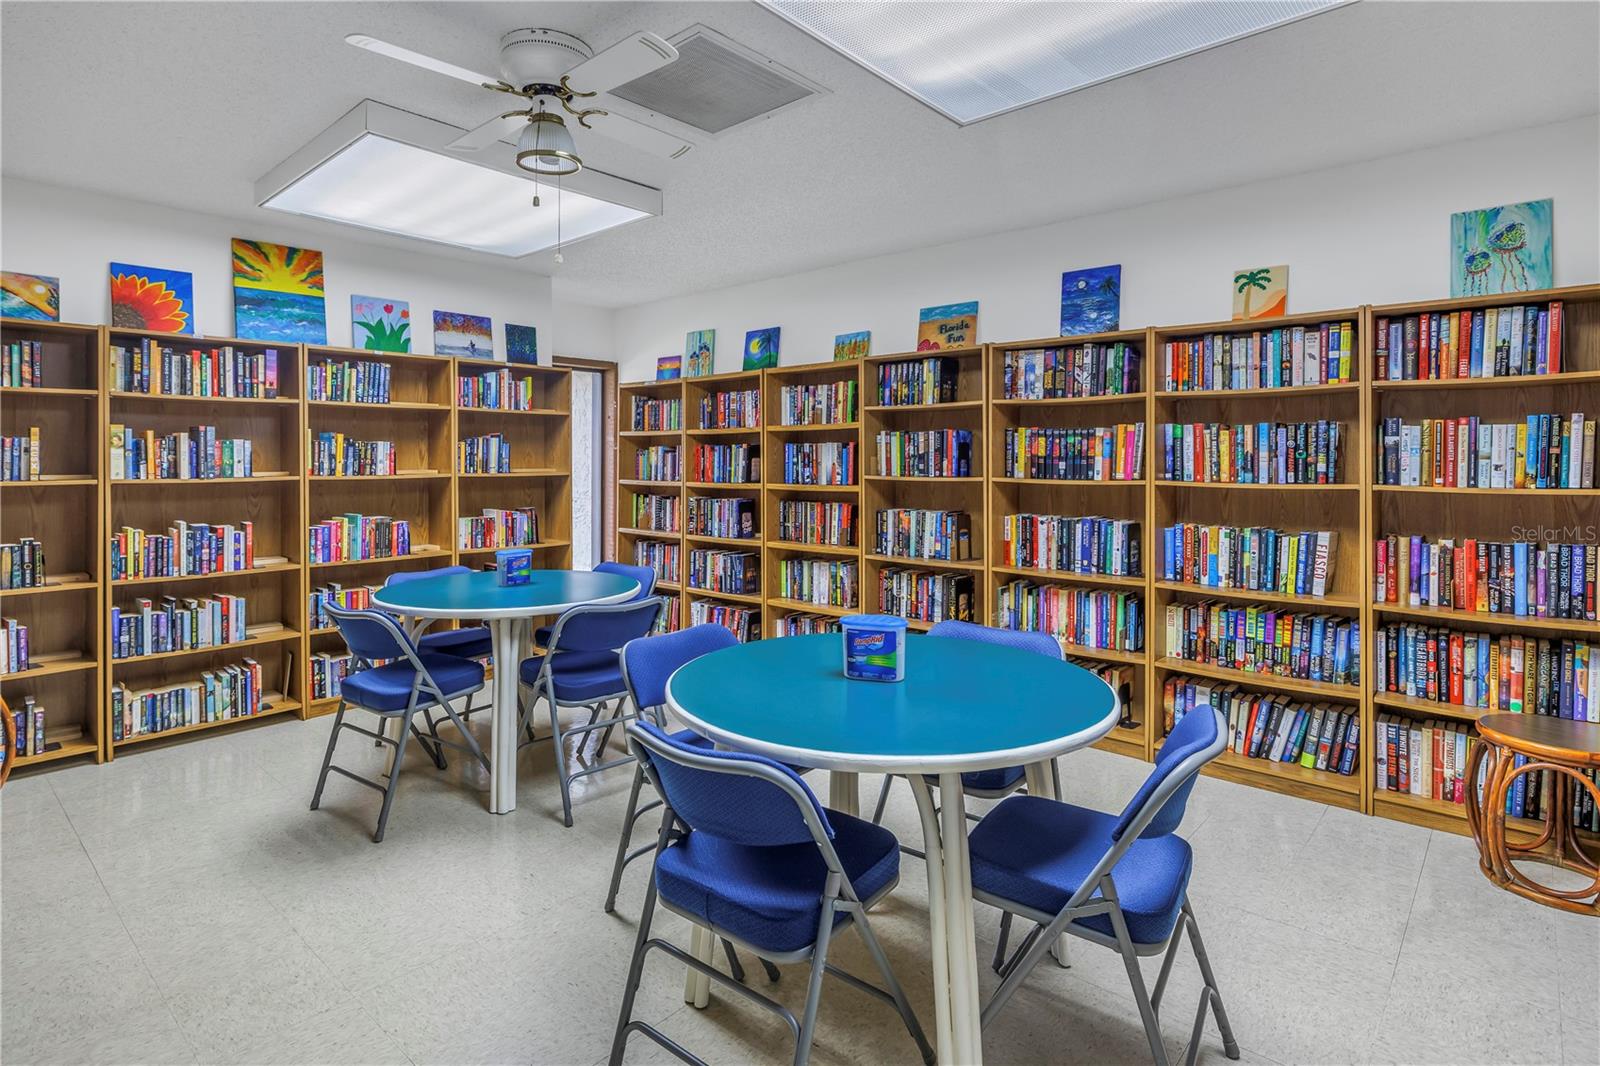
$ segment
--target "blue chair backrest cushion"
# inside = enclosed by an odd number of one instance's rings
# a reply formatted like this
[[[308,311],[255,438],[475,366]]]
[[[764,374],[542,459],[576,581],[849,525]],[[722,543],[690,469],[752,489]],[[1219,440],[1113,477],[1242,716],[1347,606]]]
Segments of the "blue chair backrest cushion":
[[[740,766],[759,765],[791,779],[812,807],[830,839],[834,833],[823,808],[801,778],[782,764],[758,755],[729,751],[713,751],[685,746],[648,721],[641,718],[627,727],[646,734],[669,754],[662,755],[641,745],[650,769],[674,813],[694,830],[746,846],[783,846],[815,841],[794,797],[770,781],[737,771]],[[684,764],[673,759],[673,752],[726,764],[729,770],[717,771]]]
[[[1120,839],[1161,785],[1191,756],[1213,748],[1211,759],[1222,751],[1219,715],[1209,704],[1194,707],[1177,723],[1158,752],[1153,770],[1122,812],[1112,834],[1114,839]],[[1160,810],[1140,834],[1144,838],[1163,836],[1172,833],[1181,822],[1199,770],[1197,765],[1193,772],[1164,802]]]
[[[552,635],[551,650],[555,652],[583,652],[616,651],[629,642],[649,632],[661,608],[661,601],[653,599],[628,604],[620,609],[615,605],[586,605],[575,607],[563,614]]]
[[[594,572],[611,574],[632,579],[638,583],[639,589],[630,602],[644,599],[652,595],[657,575],[653,568],[610,561],[604,561],[594,566]]]
[[[327,612],[333,616],[342,637],[352,653],[370,662],[378,662],[406,657],[410,650],[402,637],[397,638],[391,617],[384,612],[373,609],[351,611],[330,607]]]
[[[433,577],[446,576],[461,574],[469,574],[473,572],[469,567],[457,565],[413,571],[396,572],[389,575],[385,582],[385,586],[394,586],[417,580]]]
[[[992,627],[956,620],[946,620],[935,624],[928,632],[929,636],[945,638],[962,639],[1015,648],[1040,654],[1059,660],[1063,658],[1061,647],[1057,640],[1047,634]]]
[[[623,667],[629,690],[636,706],[642,709],[664,705],[666,701],[666,687],[668,679],[679,667],[703,655],[737,644],[737,639],[728,628],[714,623],[704,623],[675,632],[632,640],[623,649]]]

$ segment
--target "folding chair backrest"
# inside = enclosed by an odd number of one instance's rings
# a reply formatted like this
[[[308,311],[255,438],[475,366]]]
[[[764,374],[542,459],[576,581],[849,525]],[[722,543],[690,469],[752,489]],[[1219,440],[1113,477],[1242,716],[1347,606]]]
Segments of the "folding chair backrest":
[[[611,561],[604,561],[594,566],[593,571],[625,577],[635,580],[639,586],[639,590],[629,602],[640,601],[652,595],[657,576],[656,572],[652,567],[639,566]]]
[[[928,632],[929,636],[945,638],[962,639],[1025,650],[1060,660],[1063,656],[1059,642],[1047,634],[992,627],[956,620],[946,620],[935,624]]]
[[[388,612],[375,609],[348,609],[329,604],[323,608],[333,617],[343,639],[353,654],[368,662],[406,658],[414,660],[416,652],[415,646]]]
[[[638,638],[627,643],[622,649],[622,669],[625,682],[636,707],[642,709],[665,705],[667,680],[679,667],[703,655],[738,643],[737,638],[726,627],[713,623],[704,623],[671,633]]]
[[[469,567],[458,565],[412,571],[396,572],[389,575],[385,582],[385,586],[396,586],[412,581],[434,577],[474,573]]]
[[[1225,746],[1225,733],[1220,714],[1209,705],[1200,705],[1185,714],[1166,739],[1156,758],[1155,767],[1121,813],[1112,835],[1117,841],[1149,817],[1137,835],[1147,838],[1166,835],[1174,831],[1182,821],[1188,799],[1201,768],[1221,753]]]
[[[682,744],[653,724],[642,718],[626,726],[630,746],[678,818],[695,830],[747,846],[783,846],[831,838],[834,833],[824,810],[804,781],[788,767],[762,756],[732,751],[709,751]]]
[[[653,597],[618,604],[602,605],[582,605],[571,609],[561,615],[553,629],[549,645],[551,652],[581,652],[616,651],[632,640],[643,636],[651,630],[662,607],[662,600]]]

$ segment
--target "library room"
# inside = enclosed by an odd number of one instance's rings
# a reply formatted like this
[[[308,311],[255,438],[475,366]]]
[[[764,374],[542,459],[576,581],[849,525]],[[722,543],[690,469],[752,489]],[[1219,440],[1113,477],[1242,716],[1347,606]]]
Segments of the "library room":
[[[1600,1066],[1600,0],[617,0],[142,0],[0,0],[0,1061],[10,1066],[618,1066],[641,1063],[959,1066]]]

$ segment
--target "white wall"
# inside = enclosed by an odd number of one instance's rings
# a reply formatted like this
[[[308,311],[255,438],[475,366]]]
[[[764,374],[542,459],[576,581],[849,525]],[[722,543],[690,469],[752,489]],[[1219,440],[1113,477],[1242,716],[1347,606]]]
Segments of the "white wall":
[[[109,322],[108,265],[111,261],[188,271],[194,275],[196,327],[202,335],[230,336],[234,333],[230,239],[235,235],[321,249],[325,254],[328,343],[347,347],[351,341],[350,297],[353,293],[408,300],[413,315],[413,351],[432,353],[432,310],[443,309],[490,316],[494,322],[496,351],[504,355],[504,323],[536,325],[541,362],[554,353],[610,358],[611,311],[572,305],[553,309],[549,277],[327,236],[292,224],[243,222],[6,177],[0,189],[0,262],[6,269],[60,277],[62,320],[93,323]]]
[[[1231,274],[1241,268],[1289,263],[1289,312],[1448,296],[1448,225],[1451,212],[1553,196],[1555,284],[1600,282],[1600,115],[1584,118],[1024,230],[875,258],[617,311],[614,346],[623,381],[653,377],[656,357],[682,351],[687,330],[717,329],[717,371],[738,370],[746,330],[780,325],[782,364],[829,360],[835,333],[871,329],[874,353],[912,350],[919,307],[978,299],[980,341],[1052,337],[1059,331],[1059,289],[1062,270],[1122,263],[1122,326],[1128,328],[1229,318]],[[1359,150],[1359,130],[1326,131],[1330,159]],[[829,193],[819,186],[815,210],[826,211]],[[1085,165],[1116,165],[1089,157]]]

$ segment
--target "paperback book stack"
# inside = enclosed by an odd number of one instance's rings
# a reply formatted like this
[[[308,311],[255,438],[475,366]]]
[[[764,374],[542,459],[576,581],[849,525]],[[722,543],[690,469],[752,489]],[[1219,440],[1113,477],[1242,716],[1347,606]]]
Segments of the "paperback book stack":
[[[680,531],[680,500],[678,496],[643,493],[636,493],[632,495],[631,528],[666,533],[676,533]]]
[[[0,387],[23,388],[44,386],[42,363],[43,344],[37,341],[17,340],[5,342],[3,351],[0,355]]]
[[[1563,305],[1560,300],[1546,303],[1393,317],[1377,316],[1374,333],[1375,380],[1429,380],[1558,374],[1562,372]]]
[[[401,557],[411,554],[410,523],[406,520],[383,516],[369,516],[356,513],[348,513],[318,523],[309,529],[309,561],[313,563],[345,562],[382,558]]]
[[[696,549],[689,552],[688,584],[692,588],[707,591],[751,595],[759,591],[759,553],[719,550]]]
[[[1290,532],[1268,527],[1211,526],[1194,523],[1181,523],[1162,529],[1162,580],[1212,588],[1244,590],[1323,598],[1332,586],[1337,555],[1337,532],[1329,530]]]
[[[752,539],[756,534],[757,501],[752,498],[732,498],[690,497],[688,501],[688,535],[737,539]]]
[[[1375,598],[1377,602],[1509,616],[1596,620],[1597,565],[1600,561],[1600,544],[1500,542],[1473,539],[1428,541],[1425,537],[1391,535],[1375,541]]]
[[[39,427],[30,427],[25,435],[0,435],[0,481],[35,481],[41,479],[41,467],[42,457]]]
[[[125,526],[111,537],[111,580],[194,576],[251,569],[256,565],[253,522],[245,521],[237,525],[192,523],[179,520],[163,534]]]
[[[218,438],[216,426],[194,426],[185,431],[158,436],[151,429],[141,433],[119,424],[110,425],[110,476],[112,480],[176,479],[184,480],[252,477],[253,473],[253,449],[251,440],[240,438]]]
[[[198,680],[136,692],[123,683],[113,684],[111,696],[111,712],[114,741],[202,724],[252,716],[266,709],[260,663],[247,657],[240,663],[202,672]]]
[[[533,377],[513,375],[509,370],[498,370],[472,375],[459,375],[457,381],[457,406],[466,409],[528,412],[535,410],[535,383]]]
[[[388,404],[391,400],[392,370],[387,362],[328,360],[307,367],[308,399],[312,401],[371,404]]]
[[[851,561],[822,559],[788,558],[779,561],[779,596],[785,599],[823,606],[853,609],[858,608],[859,565]]]
[[[1085,344],[1043,349],[1006,351],[1002,357],[1002,398],[1009,400],[1031,400],[1123,395],[1139,392],[1141,354],[1137,346],[1122,341],[1110,344]]]
[[[805,613],[784,615],[774,622],[775,636],[779,637],[821,634],[840,632],[842,628],[838,617]]]
[[[856,504],[850,502],[791,500],[779,500],[778,505],[778,520],[777,539],[789,543],[850,547],[856,546]]]
[[[41,543],[30,537],[24,537],[14,542],[0,543],[0,590],[19,589],[42,587],[46,584],[45,552]]]
[[[463,474],[512,473],[511,442],[500,432],[477,437],[467,438],[458,442],[458,470]]]
[[[677,398],[657,399],[644,396],[634,396],[630,429],[635,432],[648,431],[666,431],[682,429],[682,400]]]
[[[948,429],[924,431],[882,431],[877,434],[877,475],[893,477],[972,477],[972,459],[973,433],[968,430]]]
[[[182,351],[144,339],[138,345],[113,345],[110,350],[109,385],[111,391],[159,395],[269,399],[278,397],[278,353],[276,349],[267,349],[259,353],[236,350],[230,346]]]
[[[1461,631],[1400,622],[1377,628],[1374,649],[1379,691],[1403,696],[1413,700],[1481,711],[1537,714],[1577,721],[1600,722],[1600,646],[1594,641]]]
[[[1089,649],[1139,652],[1144,646],[1143,600],[1139,594],[1039,584],[1019,579],[997,587],[996,624],[1004,628],[1049,634],[1066,643]]]
[[[335,628],[335,619],[325,610],[328,605],[350,610],[368,609],[372,606],[371,596],[380,586],[346,586],[332,582],[315,588],[309,595],[307,626],[313,631]]]
[[[858,481],[857,448],[855,442],[819,442],[815,443],[785,443],[784,448],[784,467],[783,478],[785,484],[835,486],[855,485]]]
[[[973,560],[971,519],[967,512],[910,508],[879,509],[876,514],[876,555],[951,561]]]
[[[854,379],[820,384],[783,385],[779,391],[780,425],[787,426],[836,425],[852,423],[858,419],[858,385]]]
[[[736,484],[755,483],[761,481],[759,447],[753,444],[741,444],[719,445],[696,444],[694,454],[694,466],[689,480],[705,483]]]
[[[1398,418],[1385,418],[1381,427],[1378,455],[1377,483],[1384,485],[1489,489],[1569,489],[1594,487],[1595,429],[1593,417],[1578,413],[1528,415],[1523,422],[1491,423],[1474,416],[1406,422]]]
[[[1116,694],[1121,712],[1118,728],[1136,729],[1142,724],[1134,719],[1133,683],[1142,671],[1142,667],[1074,656],[1069,654],[1064,657],[1065,661],[1088,671],[1103,680]]]
[[[1263,484],[1326,484],[1339,482],[1343,428],[1338,421],[1320,420],[1315,422],[1235,424],[1163,424],[1159,430],[1158,444],[1162,461],[1162,477],[1169,481],[1213,483]]]
[[[246,623],[247,601],[241,596],[222,594],[199,598],[163,597],[159,600],[140,598],[129,608],[112,607],[110,617],[110,641],[114,660],[236,643],[247,638]]]
[[[310,664],[311,698],[316,699],[336,698],[340,695],[340,682],[353,672],[355,660],[350,653],[320,653],[311,655]]]
[[[1221,713],[1227,726],[1228,750],[1242,757],[1298,765],[1306,769],[1348,776],[1357,772],[1359,752],[1359,709],[1351,705],[1307,700],[1286,695],[1255,692],[1228,683],[1174,674],[1165,680],[1162,697],[1166,735],[1187,714],[1209,705]]]
[[[1090,428],[1016,428],[1003,431],[1004,465],[1000,476],[1024,479],[1082,481],[1131,481],[1143,478],[1144,426],[1142,422]]]
[[[1214,665],[1245,672],[1340,685],[1359,684],[1359,622],[1345,617],[1285,611],[1266,606],[1247,606],[1202,602],[1168,604],[1166,611],[1166,646],[1169,657],[1197,663]]]
[[[949,619],[973,621],[974,583],[972,575],[937,573],[886,566],[879,574],[879,602],[881,611],[916,621],[932,623]]]
[[[539,531],[537,511],[533,506],[510,509],[483,508],[479,515],[458,517],[458,548],[465,550],[493,549],[532,546],[539,543]]]
[[[1482,780],[1467,782],[1467,767],[1473,746],[1477,743],[1471,724],[1432,719],[1417,719],[1389,713],[1380,713],[1375,720],[1375,780],[1379,790],[1463,805],[1468,787],[1482,789]],[[1507,804],[1507,813],[1514,817],[1523,817],[1528,787],[1527,778],[1539,778],[1538,773],[1520,777]],[[1537,779],[1532,790],[1537,797]]]
[[[14,618],[0,618],[0,674],[19,673],[30,669],[29,640],[29,627]]]
[[[15,739],[14,756],[21,757],[41,755],[58,746],[47,741],[45,708],[37,703],[33,695],[25,695],[20,706],[12,710]]]
[[[1353,366],[1356,355],[1354,322],[1344,321],[1308,326],[1283,327],[1228,334],[1217,333],[1168,341],[1163,348],[1164,390],[1170,392],[1285,388],[1353,382]]]
[[[877,403],[884,406],[928,405],[955,402],[958,396],[960,363],[956,358],[935,356],[919,359],[883,363],[878,366]]]
[[[652,446],[638,450],[635,454],[634,477],[639,480],[673,482],[681,480],[682,474],[679,449],[675,446]]]
[[[365,441],[352,439],[339,432],[319,432],[312,443],[312,474],[316,476],[355,476],[364,477],[393,475],[397,470],[395,443],[391,441]]]
[[[676,585],[680,583],[681,548],[679,544],[648,540],[639,540],[634,543],[634,564],[651,568],[655,573],[658,581]]]
[[[723,391],[703,397],[700,404],[700,429],[760,428],[760,416],[760,389],[743,390]]]
[[[730,630],[741,643],[759,638],[759,611],[752,608],[713,603],[702,600],[690,600],[689,621],[690,626],[710,623],[720,625]]]
[[[1000,518],[1003,566],[1109,576],[1139,577],[1143,573],[1140,552],[1140,524],[1137,520],[1028,514],[1012,514]]]

